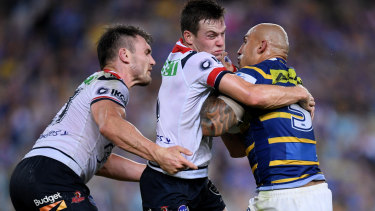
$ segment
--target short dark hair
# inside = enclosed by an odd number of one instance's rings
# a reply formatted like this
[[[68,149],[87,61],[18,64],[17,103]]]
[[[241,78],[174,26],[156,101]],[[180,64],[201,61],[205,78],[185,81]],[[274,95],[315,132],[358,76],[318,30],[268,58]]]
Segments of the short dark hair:
[[[99,61],[100,67],[102,70],[106,64],[117,55],[117,52],[120,47],[126,47],[129,51],[134,52],[134,47],[133,40],[128,38],[134,38],[138,35],[144,38],[149,45],[152,41],[152,36],[139,27],[129,25],[115,24],[107,28],[105,33],[101,36],[98,42],[97,49],[97,53]]]
[[[191,32],[196,36],[199,29],[199,21],[204,20],[208,20],[212,19],[217,20],[224,17],[225,9],[214,0],[189,0],[185,5],[181,13],[180,22],[180,24],[182,35],[185,30],[187,30]]]

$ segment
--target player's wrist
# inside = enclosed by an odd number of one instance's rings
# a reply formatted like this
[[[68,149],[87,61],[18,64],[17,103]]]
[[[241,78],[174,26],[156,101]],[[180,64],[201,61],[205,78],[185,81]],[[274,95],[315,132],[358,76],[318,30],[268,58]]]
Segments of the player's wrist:
[[[153,144],[149,149],[150,152],[149,152],[153,160],[151,161],[157,162],[160,166],[160,163],[162,160],[163,155],[166,153],[163,149],[164,149],[164,148],[154,143]]]
[[[299,103],[300,102],[302,101],[307,102],[309,100],[310,96],[309,92],[302,86],[300,85],[298,85],[292,88],[295,88],[296,92],[296,95]]]

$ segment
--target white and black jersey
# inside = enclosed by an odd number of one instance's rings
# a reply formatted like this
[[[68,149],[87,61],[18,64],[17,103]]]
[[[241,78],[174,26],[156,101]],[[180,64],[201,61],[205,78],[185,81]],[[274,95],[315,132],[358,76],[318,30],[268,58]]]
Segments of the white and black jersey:
[[[187,148],[195,154],[185,157],[196,165],[201,168],[197,170],[183,171],[177,173],[171,176],[183,178],[198,178],[207,177],[208,172],[207,167],[211,158],[212,137],[203,137],[200,122],[200,118],[199,113],[204,102],[214,88],[217,88],[223,75],[229,72],[223,66],[213,55],[205,52],[196,52],[182,44],[182,38],[176,44],[166,61],[161,72],[162,78],[162,83],[158,94],[157,115],[157,138],[156,143],[161,146],[168,147],[178,145]],[[163,171],[151,162],[149,166],[156,170]]]
[[[101,135],[98,126],[95,122],[90,109],[91,105],[101,100],[110,100],[125,108],[129,100],[129,91],[122,79],[114,71],[104,70],[95,73],[88,77],[76,90],[69,100],[56,115],[51,123],[40,136],[30,152],[25,155],[25,158],[40,155],[52,158],[61,162],[69,167],[87,183],[103,165],[111,153],[114,144]]]

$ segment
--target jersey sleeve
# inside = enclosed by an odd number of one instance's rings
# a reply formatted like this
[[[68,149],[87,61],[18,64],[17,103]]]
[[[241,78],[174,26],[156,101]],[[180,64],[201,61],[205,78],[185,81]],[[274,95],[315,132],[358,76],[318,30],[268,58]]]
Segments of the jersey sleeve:
[[[128,102],[129,98],[129,91],[125,84],[122,80],[117,78],[113,76],[108,76],[102,75],[97,79],[96,83],[93,83],[89,93],[90,95],[91,101],[90,105],[102,100],[110,100],[116,103],[125,108]]]
[[[253,84],[263,84],[264,80],[265,79],[269,79],[271,76],[265,72],[265,71],[258,67],[254,66],[245,66],[235,73],[237,75],[242,78],[246,81]]]
[[[228,73],[232,73],[225,68],[214,56],[208,53],[204,52],[197,53],[192,53],[193,55],[185,57],[182,63],[183,67],[182,68],[184,73],[185,79],[189,85],[190,84],[197,82],[217,89],[219,85],[221,79],[224,75]]]

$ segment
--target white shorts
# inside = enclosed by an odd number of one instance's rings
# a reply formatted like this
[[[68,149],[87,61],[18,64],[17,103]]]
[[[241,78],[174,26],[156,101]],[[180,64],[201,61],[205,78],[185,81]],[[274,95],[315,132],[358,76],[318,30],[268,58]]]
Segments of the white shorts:
[[[249,206],[247,210],[254,211],[332,211],[332,192],[328,187],[328,183],[324,183],[306,187],[268,191],[260,191],[258,196],[254,197],[249,200]]]

